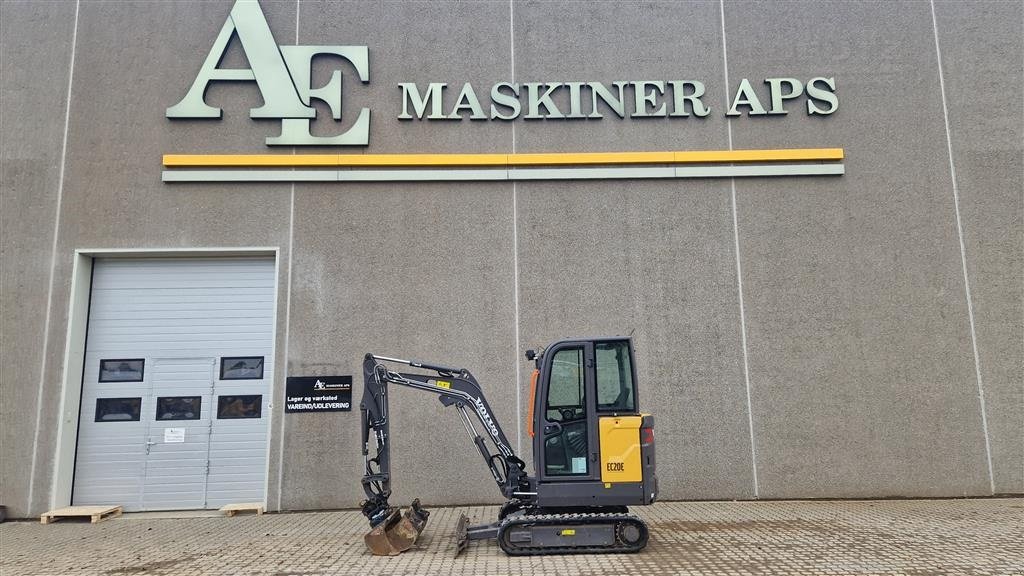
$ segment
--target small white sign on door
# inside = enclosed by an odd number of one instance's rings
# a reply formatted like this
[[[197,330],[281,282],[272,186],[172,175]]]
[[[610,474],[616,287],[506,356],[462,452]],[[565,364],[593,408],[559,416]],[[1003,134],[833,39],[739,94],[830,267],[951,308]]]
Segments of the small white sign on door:
[[[164,443],[185,443],[185,428],[164,428]]]

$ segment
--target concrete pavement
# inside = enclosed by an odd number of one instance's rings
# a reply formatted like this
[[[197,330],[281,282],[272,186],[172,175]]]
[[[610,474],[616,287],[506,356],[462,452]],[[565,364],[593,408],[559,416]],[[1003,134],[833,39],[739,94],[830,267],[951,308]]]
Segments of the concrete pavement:
[[[361,536],[368,527],[358,511],[292,513],[228,518],[204,515],[182,518],[147,515],[129,515],[95,524],[64,521],[44,526],[34,522],[11,522],[0,525],[0,575],[247,575],[270,576],[327,575],[589,575],[789,574],[812,575],[1024,575],[1024,499],[966,499],[960,500],[865,501],[675,502],[633,509],[651,525],[651,542],[641,554],[512,558],[503,554],[494,542],[471,543],[466,555],[453,559],[453,529],[459,514],[465,512],[476,522],[492,521],[498,508],[490,506],[435,509],[417,547],[395,558],[372,557],[364,548]]]

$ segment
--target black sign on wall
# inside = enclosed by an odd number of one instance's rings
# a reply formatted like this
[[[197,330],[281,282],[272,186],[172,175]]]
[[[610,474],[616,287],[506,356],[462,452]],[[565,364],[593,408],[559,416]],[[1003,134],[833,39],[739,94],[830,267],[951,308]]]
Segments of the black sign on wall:
[[[351,411],[352,381],[352,376],[313,376],[309,377],[287,377],[286,392],[285,413]]]

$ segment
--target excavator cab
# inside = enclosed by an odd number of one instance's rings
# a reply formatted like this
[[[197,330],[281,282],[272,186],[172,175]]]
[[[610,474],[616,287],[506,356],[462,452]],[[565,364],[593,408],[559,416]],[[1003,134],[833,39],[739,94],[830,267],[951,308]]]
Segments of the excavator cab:
[[[590,507],[644,505],[652,503],[657,495],[653,426],[653,415],[639,413],[635,364],[632,342],[627,338],[558,341],[540,353],[528,351],[527,358],[534,360],[536,367],[531,383],[531,399],[528,432],[532,438],[536,479],[536,505],[547,507]]]
[[[473,540],[494,539],[509,555],[636,552],[647,546],[648,530],[642,519],[629,513],[628,506],[653,504],[657,496],[654,447],[653,416],[640,412],[633,344],[629,337],[561,340],[538,352],[528,350],[526,356],[536,365],[531,379],[528,433],[533,443],[534,475],[529,475],[526,464],[514,452],[485,397],[482,387],[467,369],[367,354],[363,361],[364,389],[360,406],[365,473],[362,482],[367,497],[362,509],[372,528],[364,540],[373,554],[395,555],[413,546],[426,524],[429,513],[416,500],[404,513],[390,505],[391,485],[388,391],[391,384],[436,394],[444,406],[454,407],[506,500],[494,523],[470,527],[468,518],[462,515],[456,529],[456,556]],[[429,373],[401,373],[388,370],[386,363],[404,364]]]

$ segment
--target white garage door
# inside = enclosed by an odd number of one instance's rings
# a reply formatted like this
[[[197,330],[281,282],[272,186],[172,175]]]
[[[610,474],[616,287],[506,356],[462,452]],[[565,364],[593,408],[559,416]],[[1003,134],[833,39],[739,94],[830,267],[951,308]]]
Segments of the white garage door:
[[[73,495],[75,505],[120,504],[127,510],[193,509],[214,508],[233,502],[258,502],[264,500],[274,319],[274,260],[263,258],[161,259],[98,259],[94,262]]]

